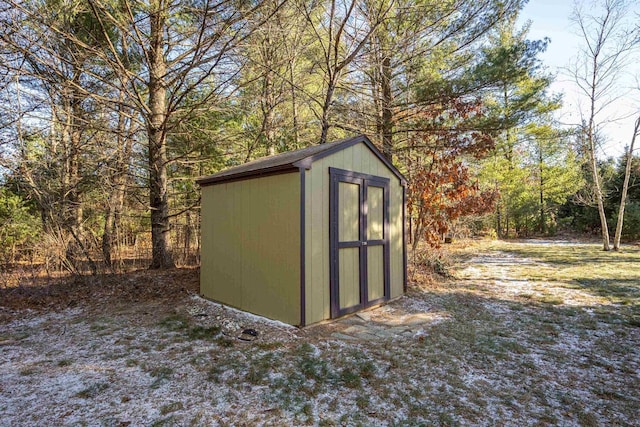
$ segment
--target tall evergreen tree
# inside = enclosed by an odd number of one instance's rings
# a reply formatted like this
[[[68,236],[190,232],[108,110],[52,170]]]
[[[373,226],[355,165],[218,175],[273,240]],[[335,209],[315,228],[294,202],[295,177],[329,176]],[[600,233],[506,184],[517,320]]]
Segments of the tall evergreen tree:
[[[558,98],[547,94],[552,79],[541,71],[538,55],[546,49],[548,41],[531,41],[526,38],[529,30],[528,24],[521,29],[516,29],[516,15],[507,20],[503,21],[491,38],[491,45],[482,50],[483,62],[478,68],[480,72],[489,74],[495,83],[492,87],[487,88],[487,106],[499,132],[496,147],[492,155],[492,159],[484,165],[484,175],[500,193],[501,197],[495,211],[495,227],[499,236],[509,236],[511,230],[528,229],[531,213],[535,211],[538,198],[532,190],[532,175],[523,165],[538,163],[542,167],[542,153],[539,139],[542,133],[551,133],[553,124],[550,113],[559,108],[560,104]],[[557,138],[556,143],[562,143],[563,139]],[[539,180],[544,175],[539,173]]]

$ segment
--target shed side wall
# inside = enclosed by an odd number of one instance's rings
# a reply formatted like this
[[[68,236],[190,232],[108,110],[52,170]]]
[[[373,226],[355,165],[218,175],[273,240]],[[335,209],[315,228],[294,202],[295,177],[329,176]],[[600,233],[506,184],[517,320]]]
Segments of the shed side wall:
[[[244,310],[295,325],[300,324],[300,178],[297,172],[202,187],[202,206],[201,217],[202,239],[200,285],[203,296]]]
[[[305,251],[306,261],[305,265],[306,289],[306,323],[310,324],[330,318],[330,296],[329,283],[330,279],[329,250],[329,167],[333,167],[383,177],[390,179],[389,223],[390,227],[390,286],[391,298],[402,295],[403,291],[404,270],[402,240],[403,234],[402,213],[403,205],[401,184],[398,178],[362,143],[348,148],[314,162],[311,169],[306,171],[305,184],[306,201],[305,214]]]

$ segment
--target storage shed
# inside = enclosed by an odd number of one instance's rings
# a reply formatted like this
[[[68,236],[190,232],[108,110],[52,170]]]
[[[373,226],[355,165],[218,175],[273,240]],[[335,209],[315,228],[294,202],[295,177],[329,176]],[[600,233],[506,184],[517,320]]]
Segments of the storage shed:
[[[204,297],[247,311],[294,325],[302,326],[345,315],[402,295],[406,287],[405,201],[406,181],[399,171],[382,155],[365,135],[263,158],[198,179],[202,192],[201,228],[202,232],[200,291]]]

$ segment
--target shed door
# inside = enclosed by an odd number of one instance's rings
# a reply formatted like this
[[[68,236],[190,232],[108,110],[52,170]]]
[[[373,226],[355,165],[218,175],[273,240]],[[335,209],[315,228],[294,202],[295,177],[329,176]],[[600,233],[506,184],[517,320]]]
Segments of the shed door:
[[[331,307],[332,317],[337,317],[372,305],[389,298],[389,222],[388,218],[389,180],[385,178],[362,174],[338,169],[330,168],[330,243],[331,275]]]

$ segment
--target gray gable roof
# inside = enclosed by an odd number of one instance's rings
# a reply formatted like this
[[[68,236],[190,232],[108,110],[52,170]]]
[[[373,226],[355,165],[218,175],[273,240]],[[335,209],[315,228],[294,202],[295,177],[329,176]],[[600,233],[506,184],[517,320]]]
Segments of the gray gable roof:
[[[314,161],[359,143],[364,143],[398,178],[404,186],[406,180],[402,174],[383,156],[365,134],[325,144],[311,146],[306,148],[265,157],[206,176],[196,179],[197,183],[202,186],[259,176],[291,171],[301,168],[309,169]]]

